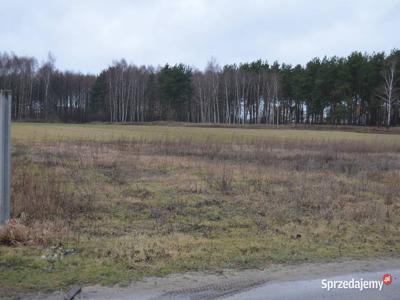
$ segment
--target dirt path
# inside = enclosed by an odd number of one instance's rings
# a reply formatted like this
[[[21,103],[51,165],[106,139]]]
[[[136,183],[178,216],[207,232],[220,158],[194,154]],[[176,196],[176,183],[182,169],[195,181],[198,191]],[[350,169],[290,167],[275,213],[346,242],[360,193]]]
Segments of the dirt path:
[[[364,274],[369,277],[374,272],[383,272],[389,270],[400,270],[400,258],[383,258],[370,261],[348,261],[329,263],[316,263],[293,265],[273,265],[261,270],[254,269],[246,270],[224,270],[220,272],[192,272],[181,274],[175,274],[162,278],[151,277],[124,287],[116,286],[112,287],[94,286],[84,287],[81,294],[74,299],[82,299],[100,300],[111,299],[119,300],[138,299],[149,299],[153,300],[170,299],[212,299],[223,298],[231,296],[235,299],[241,299],[241,295],[246,295],[247,291],[251,291],[250,295],[259,289],[271,289],[272,284],[300,284],[305,281],[311,282],[315,279],[351,274]],[[64,293],[59,292],[48,295],[29,295],[18,298],[27,300],[52,299],[63,299]]]

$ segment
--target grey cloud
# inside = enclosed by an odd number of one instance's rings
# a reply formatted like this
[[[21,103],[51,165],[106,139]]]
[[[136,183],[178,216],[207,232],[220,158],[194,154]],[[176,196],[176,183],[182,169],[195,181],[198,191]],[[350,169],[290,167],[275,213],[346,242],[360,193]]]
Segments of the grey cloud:
[[[388,51],[400,45],[400,37],[397,32],[400,24],[400,2],[392,0],[382,1],[365,0],[361,1],[303,1],[285,0],[281,1],[175,0],[126,1],[122,0],[106,1],[98,0],[40,1],[2,0],[0,4],[0,18],[2,22],[0,29],[0,51],[12,51],[21,55],[31,55],[44,60],[49,50],[56,56],[58,68],[87,72],[98,72],[115,60],[123,57],[128,61],[139,65],[146,64],[158,65],[181,62],[202,68],[210,57],[216,57],[220,64],[248,61],[261,58],[270,61],[277,60],[293,64],[305,62],[315,56],[348,55],[352,50],[367,51]]]

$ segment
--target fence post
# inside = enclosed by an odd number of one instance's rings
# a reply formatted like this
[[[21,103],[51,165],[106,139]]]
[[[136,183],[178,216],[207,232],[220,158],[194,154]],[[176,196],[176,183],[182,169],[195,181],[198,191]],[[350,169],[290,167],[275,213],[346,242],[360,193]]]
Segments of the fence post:
[[[4,224],[10,217],[10,195],[11,173],[11,91],[0,91],[0,224]]]

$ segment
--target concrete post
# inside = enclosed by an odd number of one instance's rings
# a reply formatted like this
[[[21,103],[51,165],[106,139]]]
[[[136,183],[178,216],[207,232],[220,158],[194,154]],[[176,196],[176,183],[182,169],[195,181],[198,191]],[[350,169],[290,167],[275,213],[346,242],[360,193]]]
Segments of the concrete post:
[[[11,92],[7,91],[0,91],[0,224],[4,224],[10,217],[10,195],[11,173]]]

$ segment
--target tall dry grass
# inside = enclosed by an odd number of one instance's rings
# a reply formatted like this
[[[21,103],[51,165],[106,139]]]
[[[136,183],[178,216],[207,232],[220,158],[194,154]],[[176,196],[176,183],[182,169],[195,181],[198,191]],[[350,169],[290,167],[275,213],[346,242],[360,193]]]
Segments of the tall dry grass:
[[[171,185],[171,193],[180,192],[225,195],[218,201],[222,208],[234,206],[250,215],[263,227],[263,219],[274,220],[280,224],[302,222],[306,218],[325,221],[342,220],[359,223],[366,222],[377,224],[391,220],[400,210],[398,196],[400,192],[397,183],[400,178],[400,149],[397,144],[379,144],[348,141],[276,140],[269,141],[253,139],[249,144],[237,143],[233,137],[231,143],[219,143],[210,140],[206,143],[197,143],[189,138],[163,138],[158,140],[142,138],[134,140],[59,142],[41,142],[27,147],[22,145],[14,152],[13,169],[13,217],[22,217],[25,223],[62,220],[67,225],[84,215],[89,219],[92,212],[101,209],[99,203],[110,205],[113,192],[139,179],[171,176],[162,171],[173,167],[186,172],[192,170],[199,174],[188,185],[183,179],[182,184]],[[161,226],[166,225],[171,214],[184,213],[186,203],[176,203],[154,208],[145,202],[140,205],[149,209]],[[154,197],[144,186],[137,186],[133,196],[140,199],[146,199]],[[186,224],[174,224],[174,230],[187,230]],[[103,181],[96,182],[99,175]]]

